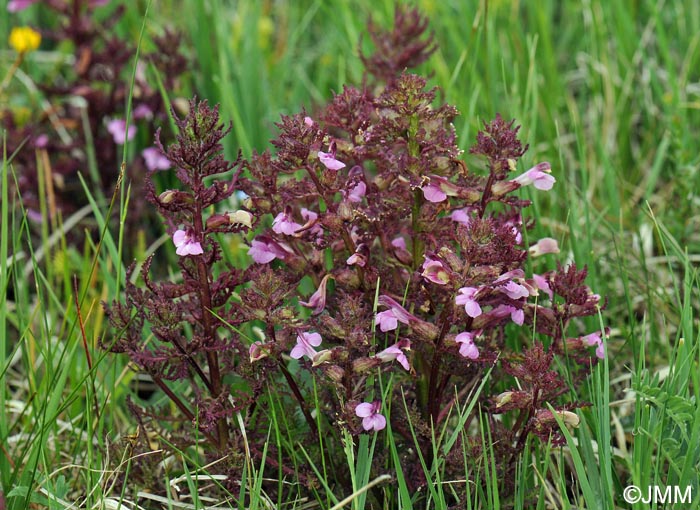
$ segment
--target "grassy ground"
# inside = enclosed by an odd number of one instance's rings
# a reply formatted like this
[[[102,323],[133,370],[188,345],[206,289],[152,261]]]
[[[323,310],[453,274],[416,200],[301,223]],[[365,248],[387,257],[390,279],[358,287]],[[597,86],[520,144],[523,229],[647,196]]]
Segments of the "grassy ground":
[[[550,161],[557,181],[555,192],[534,198],[537,226],[534,235],[558,238],[564,257],[589,266],[591,288],[609,299],[601,321],[611,328],[606,361],[599,365],[582,393],[591,403],[565,449],[551,451],[533,444],[518,476],[522,486],[513,503],[516,508],[529,508],[533,493],[540,498],[536,508],[654,508],[651,504],[628,505],[621,496],[626,485],[692,487],[693,500],[682,508],[699,508],[700,432],[698,302],[700,156],[696,148],[700,130],[700,2],[638,0],[569,2],[425,1],[417,3],[429,17],[440,50],[420,69],[462,115],[455,121],[462,148],[469,148],[482,121],[498,112],[522,124],[521,137],[531,145],[525,161]],[[121,230],[111,227],[77,249],[66,244],[66,235],[84,220],[103,227],[108,205],[97,203],[60,222],[45,222],[33,237],[8,184],[14,177],[11,163],[2,166],[0,252],[0,482],[8,507],[118,508],[120,479],[128,476],[136,461],[128,456],[134,422],[125,404],[133,376],[123,359],[105,355],[96,345],[107,333],[100,301],[113,299],[123,282]],[[280,114],[312,109],[348,83],[360,83],[362,70],[357,47],[371,48],[365,25],[369,15],[385,27],[392,20],[393,2],[383,0],[290,2],[163,0],[149,6],[145,37],[169,24],[187,33],[193,69],[187,91],[221,104],[222,118],[234,121],[227,154],[266,149]],[[200,466],[183,453],[166,484],[170,500],[139,499],[141,506],[193,504],[199,508],[213,504],[196,496],[207,482],[194,476]],[[117,29],[137,39],[146,3],[133,2]],[[472,495],[471,508],[504,508],[494,479],[488,492]],[[0,18],[3,33],[21,20],[37,24],[42,15],[36,7],[18,16]],[[449,492],[449,483],[437,483],[425,506],[439,508]],[[357,488],[370,481],[361,456],[349,449],[349,460],[358,468]],[[129,214],[125,196],[114,206],[117,217]],[[251,465],[251,490],[259,489],[260,476]],[[408,509],[407,497],[399,483],[399,501]],[[266,507],[261,496],[249,505]],[[443,482],[438,471],[429,474],[437,482]],[[336,507],[349,494],[337,494]],[[361,509],[361,496],[350,503]]]

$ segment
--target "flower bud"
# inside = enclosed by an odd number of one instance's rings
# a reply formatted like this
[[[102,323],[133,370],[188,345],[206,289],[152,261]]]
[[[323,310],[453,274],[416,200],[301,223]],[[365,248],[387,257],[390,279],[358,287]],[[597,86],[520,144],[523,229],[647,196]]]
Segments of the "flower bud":
[[[249,350],[249,355],[251,364],[252,363],[268,356],[269,352],[268,348],[261,341],[257,341],[250,345]]]
[[[347,200],[343,200],[340,204],[338,208],[338,214],[341,219],[348,222],[352,220],[354,215],[352,205]]]
[[[192,203],[193,201],[192,196],[188,193],[176,190],[166,190],[159,195],[158,200],[163,205],[167,204],[176,203]]]
[[[323,350],[319,351],[313,356],[312,361],[312,366],[317,366],[327,362],[333,357],[333,351],[328,349]]]
[[[227,213],[228,220],[230,224],[235,225],[241,224],[251,229],[252,225],[253,216],[250,212],[243,210],[238,210],[234,212]]]
[[[206,219],[206,229],[215,229],[229,224],[227,216],[219,214],[215,214]]]
[[[494,401],[496,405],[496,409],[502,407],[507,404],[510,403],[513,397],[513,392],[511,391],[507,391],[500,394],[494,398]]]
[[[328,331],[333,337],[343,340],[346,338],[346,332],[343,328],[338,320],[334,318],[329,315],[322,315],[321,318],[321,322],[323,325],[324,329]]]
[[[330,365],[325,368],[325,373],[333,382],[339,383],[343,381],[345,373],[343,369],[336,365]]]
[[[362,357],[364,358],[359,358],[353,361],[353,372],[360,374],[368,372],[381,364],[382,362],[380,359],[376,358]]]
[[[498,181],[493,183],[491,189],[491,194],[495,197],[499,197],[511,192],[520,187],[520,185],[513,181],[505,180],[503,181]]]
[[[340,285],[349,289],[355,289],[359,288],[360,282],[358,277],[356,271],[348,269],[341,269],[335,273],[335,277],[336,281]]]
[[[461,273],[463,269],[463,264],[459,257],[457,257],[453,251],[449,248],[443,245],[438,252],[438,254],[448,265],[452,271],[457,273]]]
[[[410,322],[410,326],[419,338],[428,341],[433,341],[438,337],[439,333],[439,328],[435,325],[431,323],[420,320],[415,320]]]
[[[374,179],[374,183],[380,191],[386,191],[395,179],[391,176],[387,176],[377,175]]]
[[[322,226],[329,230],[333,232],[337,232],[343,228],[343,220],[339,216],[329,213],[327,213],[322,216],[321,221]]]

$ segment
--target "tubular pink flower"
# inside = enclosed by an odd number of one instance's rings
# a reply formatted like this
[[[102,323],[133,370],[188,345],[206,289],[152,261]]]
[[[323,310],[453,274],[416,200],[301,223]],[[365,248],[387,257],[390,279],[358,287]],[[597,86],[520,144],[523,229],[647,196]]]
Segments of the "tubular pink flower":
[[[516,270],[509,271],[499,276],[493,283],[494,285],[511,280],[517,278],[524,278],[525,274],[522,269],[514,269]]]
[[[393,314],[392,310],[385,310],[387,311],[378,312],[375,317],[375,324],[379,326],[381,331],[384,332],[390,331],[396,329],[398,326],[398,321],[397,317]]]
[[[450,216],[451,220],[468,227],[471,222],[471,217],[469,214],[472,208],[466,207],[468,208],[459,209],[452,212]]]
[[[541,239],[535,244],[528,249],[529,253],[532,257],[538,257],[547,254],[552,253],[556,254],[560,252],[557,241],[552,238],[547,237]]]
[[[522,298],[527,298],[530,294],[528,290],[525,286],[519,284],[513,281],[510,281],[504,286],[499,287],[499,289],[511,298],[516,300]]]
[[[177,230],[173,235],[173,241],[176,247],[176,252],[179,256],[198,255],[202,254],[203,250],[201,244],[194,239],[191,235],[183,230]]]
[[[547,162],[542,162],[512,180],[521,186],[526,186],[532,184],[536,189],[543,190],[550,190],[556,181],[554,177],[550,175],[551,171],[551,165]]]
[[[253,240],[248,253],[256,263],[266,264],[277,258],[284,260],[291,251],[286,245],[277,242],[267,236],[260,236]]]
[[[381,401],[375,401],[371,403],[364,403],[358,404],[355,410],[355,414],[362,419],[363,417],[362,424],[365,431],[371,431],[369,430],[380,431],[386,427],[386,418],[381,414],[379,412],[381,408]]]
[[[107,123],[107,130],[112,136],[116,145],[124,145],[127,140],[130,141],[134,138],[137,128],[133,125],[129,125],[127,134],[127,125],[125,119],[113,119]]]
[[[318,157],[321,162],[327,169],[335,171],[345,168],[346,164],[336,159],[334,153],[329,153],[318,151]]]
[[[464,357],[471,359],[476,359],[479,357],[479,353],[478,349],[474,343],[474,338],[477,336],[479,332],[462,332],[455,337],[455,343],[461,344],[459,350],[460,354]]]
[[[287,209],[283,212],[280,212],[274,219],[272,225],[272,230],[279,234],[292,235],[303,227],[301,225],[293,221],[291,209]]]
[[[322,237],[323,231],[321,225],[317,223],[318,218],[318,214],[312,211],[305,208],[301,208],[300,213],[305,222],[295,233],[295,237],[301,237],[305,232],[309,232],[309,233],[318,237]]]
[[[403,237],[399,236],[392,240],[391,243],[392,246],[398,249],[405,250],[407,250],[407,248],[405,240]]]
[[[438,260],[432,259],[428,257],[425,257],[426,259],[422,266],[423,270],[421,274],[426,280],[443,286],[449,282],[449,276],[445,269],[444,265]]]
[[[303,356],[307,356],[309,359],[313,360],[317,353],[314,347],[319,347],[323,339],[319,333],[311,333],[303,332],[298,334],[297,339],[297,343],[290,353],[290,358],[299,359]]]
[[[452,183],[450,181],[443,177],[435,175],[428,176],[429,182],[425,185],[421,187],[425,199],[430,202],[437,203],[444,201],[449,196],[456,196],[459,191],[459,187]]]
[[[322,280],[317,290],[313,293],[308,302],[300,301],[299,304],[309,308],[313,308],[313,316],[321,313],[325,307],[326,301],[326,291],[327,281],[334,276],[327,274]]]
[[[398,321],[408,325],[412,322],[418,319],[412,315],[401,306],[401,305],[391,298],[385,295],[381,295],[378,300],[379,304],[390,308],[392,312]]]
[[[538,289],[544,291],[549,297],[551,301],[553,298],[553,292],[548,283],[546,279],[542,275],[533,274],[533,280]]]
[[[421,188],[423,192],[425,199],[430,202],[437,203],[444,201],[447,197],[447,194],[440,188],[438,184],[431,182]]]
[[[519,218],[512,219],[506,222],[506,225],[509,225],[511,227],[511,231],[515,237],[515,242],[519,245],[522,241],[522,235],[520,230],[522,223]]]
[[[495,317],[504,317],[510,315],[512,321],[518,325],[522,326],[524,322],[524,311],[515,307],[511,305],[500,305],[493,309],[490,313]]]
[[[365,267],[369,258],[370,253],[368,247],[365,243],[361,243],[356,246],[355,254],[354,252],[345,262],[349,265],[356,265],[360,267]]]
[[[395,360],[399,362],[404,369],[408,371],[410,370],[409,362],[403,350],[410,350],[410,341],[406,339],[401,339],[400,341],[378,353],[374,356],[383,362],[387,362]]]
[[[475,318],[482,314],[482,310],[478,302],[476,301],[475,296],[478,293],[479,289],[472,287],[463,287],[458,290],[459,294],[456,296],[455,301],[457,305],[463,305],[468,316]]]
[[[251,363],[252,363],[268,356],[269,353],[263,341],[255,341],[250,345],[249,350],[249,358]]]
[[[159,149],[154,147],[150,147],[142,150],[142,156],[144,159],[147,168],[152,172],[160,170],[166,170],[171,168],[171,164],[167,157],[162,155]]]
[[[350,202],[354,203],[358,203],[362,202],[363,197],[365,196],[367,187],[363,181],[358,181],[347,193],[347,197]]]
[[[605,347],[603,342],[601,332],[595,332],[581,337],[581,340],[590,346],[597,345],[596,351],[596,356],[600,359],[605,359]]]
[[[134,108],[133,113],[133,118],[137,120],[142,119],[149,120],[153,119],[153,112],[149,106],[143,103],[142,103]]]

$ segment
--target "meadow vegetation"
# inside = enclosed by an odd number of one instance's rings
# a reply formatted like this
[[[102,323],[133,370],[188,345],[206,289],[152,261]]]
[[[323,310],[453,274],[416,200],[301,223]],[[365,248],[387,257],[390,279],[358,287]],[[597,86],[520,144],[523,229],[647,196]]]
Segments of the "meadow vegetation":
[[[0,35],[10,43],[0,55],[3,161],[0,188],[0,508],[67,508],[651,508],[624,501],[626,486],[693,488],[684,508],[700,507],[699,298],[700,206],[700,4],[689,1],[469,2],[160,0],[156,2],[14,0],[0,16]]]

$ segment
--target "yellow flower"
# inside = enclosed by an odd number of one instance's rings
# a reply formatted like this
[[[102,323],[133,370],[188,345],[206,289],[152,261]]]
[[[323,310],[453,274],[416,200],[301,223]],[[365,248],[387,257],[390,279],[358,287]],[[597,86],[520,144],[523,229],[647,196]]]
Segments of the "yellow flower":
[[[18,53],[23,54],[37,49],[41,41],[41,35],[36,31],[29,27],[16,27],[12,29],[9,38],[9,43]]]

